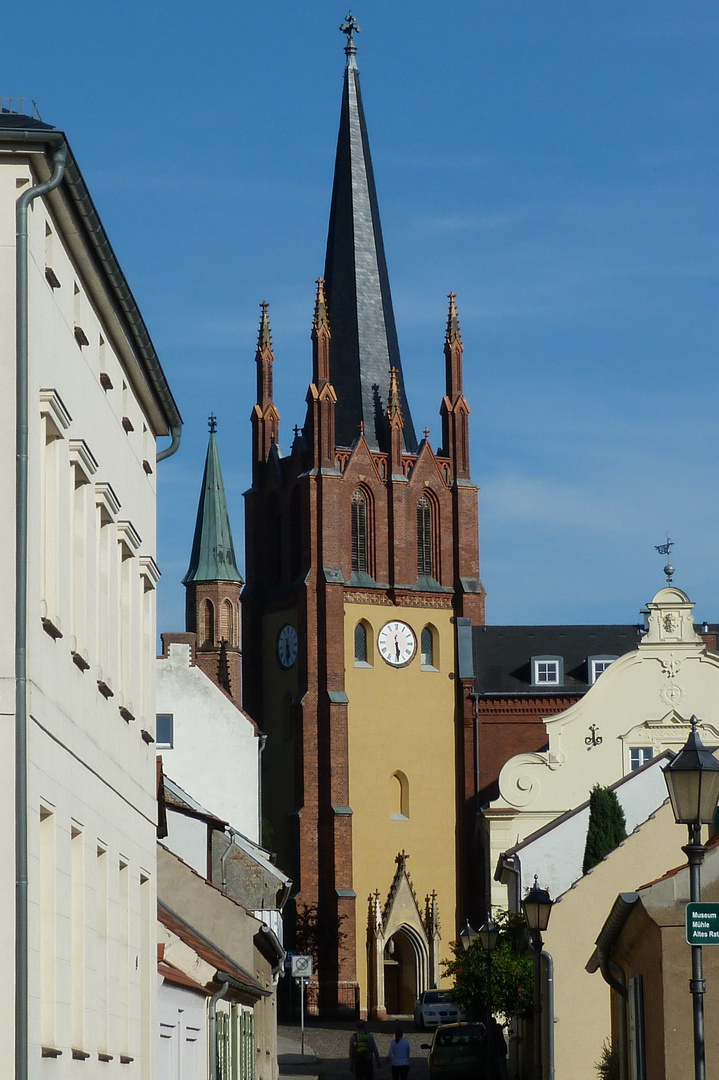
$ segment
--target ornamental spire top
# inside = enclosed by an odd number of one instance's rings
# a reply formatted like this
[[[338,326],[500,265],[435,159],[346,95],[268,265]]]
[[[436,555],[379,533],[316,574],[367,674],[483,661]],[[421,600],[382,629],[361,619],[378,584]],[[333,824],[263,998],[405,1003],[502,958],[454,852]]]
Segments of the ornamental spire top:
[[[271,347],[271,333],[268,313],[269,303],[263,300],[260,305],[261,309],[261,315],[258,339],[258,351],[262,352],[267,346]]]
[[[345,21],[340,27],[340,31],[347,35],[347,43],[344,50],[347,57],[347,66],[356,66],[355,57],[357,50],[354,40],[354,33],[361,32],[361,28],[356,21],[351,11],[350,11]]]
[[[459,318],[456,303],[456,294],[452,291],[448,296],[449,302],[449,306],[446,341],[449,345],[458,340],[461,344],[461,334],[459,322]]]
[[[329,327],[329,323],[324,286],[324,280],[320,277],[316,281],[317,286],[314,319],[314,329],[317,330],[323,326]]]

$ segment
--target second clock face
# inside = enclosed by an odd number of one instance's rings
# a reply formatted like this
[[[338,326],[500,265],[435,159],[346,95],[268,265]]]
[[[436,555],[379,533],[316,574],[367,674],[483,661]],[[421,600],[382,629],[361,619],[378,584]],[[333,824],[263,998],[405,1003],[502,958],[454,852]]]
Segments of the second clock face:
[[[378,639],[378,649],[383,659],[389,664],[396,667],[404,666],[410,662],[416,652],[416,639],[413,631],[406,623],[399,621],[388,622],[379,632]]]
[[[296,629],[291,624],[286,624],[280,631],[277,642],[277,654],[280,665],[286,669],[290,668],[294,663],[297,657],[298,649],[298,637]]]

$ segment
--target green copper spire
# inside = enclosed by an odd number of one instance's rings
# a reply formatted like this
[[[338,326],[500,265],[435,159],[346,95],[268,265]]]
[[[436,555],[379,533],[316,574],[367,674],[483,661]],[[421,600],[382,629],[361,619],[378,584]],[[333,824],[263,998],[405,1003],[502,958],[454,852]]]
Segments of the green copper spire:
[[[229,581],[243,583],[242,578],[237,568],[216,438],[216,419],[213,414],[209,419],[210,434],[189,568],[183,580],[183,584],[198,581]]]

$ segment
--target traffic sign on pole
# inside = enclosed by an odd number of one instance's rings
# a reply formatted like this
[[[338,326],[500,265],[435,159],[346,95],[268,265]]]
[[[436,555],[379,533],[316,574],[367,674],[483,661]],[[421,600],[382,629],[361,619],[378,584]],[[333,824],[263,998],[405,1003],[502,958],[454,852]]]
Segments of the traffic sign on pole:
[[[291,959],[291,973],[293,977],[306,979],[312,976],[313,972],[313,963],[311,955],[298,955],[294,954]]]

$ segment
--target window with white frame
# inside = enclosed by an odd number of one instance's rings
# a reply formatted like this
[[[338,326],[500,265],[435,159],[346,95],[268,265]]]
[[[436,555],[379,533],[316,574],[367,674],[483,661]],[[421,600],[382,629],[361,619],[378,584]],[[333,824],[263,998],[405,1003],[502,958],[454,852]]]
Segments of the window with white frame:
[[[550,686],[558,686],[563,684],[563,659],[558,656],[540,656],[532,658],[532,684],[539,687]]]
[[[644,746],[642,747],[632,747],[630,750],[630,765],[631,771],[636,771],[653,759],[653,748],[650,746]]]
[[[615,656],[603,655],[601,656],[592,656],[588,658],[588,668],[589,680],[590,686],[594,684],[602,673],[618,658]]]

